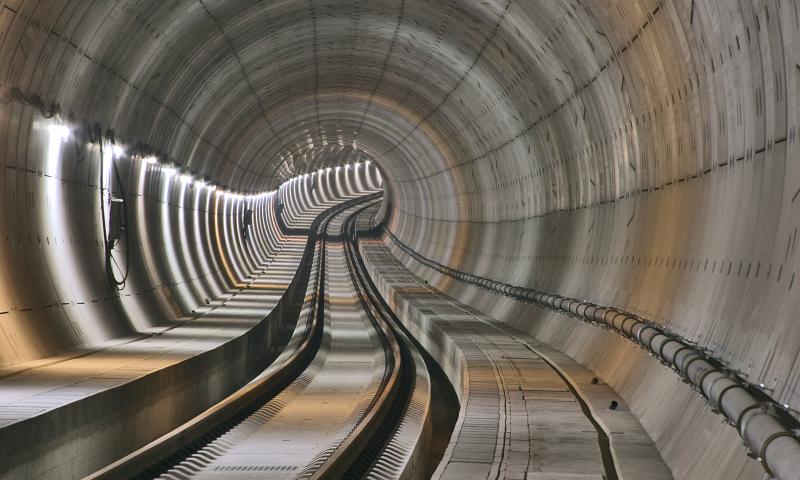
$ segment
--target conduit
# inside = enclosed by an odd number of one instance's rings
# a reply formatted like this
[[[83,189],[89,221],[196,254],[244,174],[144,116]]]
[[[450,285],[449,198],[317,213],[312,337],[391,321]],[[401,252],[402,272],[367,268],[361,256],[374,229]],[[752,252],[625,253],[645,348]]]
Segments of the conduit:
[[[654,322],[613,307],[598,305],[587,301],[510,284],[453,269],[421,255],[399,240],[390,230],[383,229],[399,248],[425,266],[463,282],[520,301],[556,311],[589,323],[606,328],[638,344],[676,372],[712,405],[715,411],[724,415],[728,423],[736,428],[751,456],[757,459],[769,475],[784,480],[800,478],[800,445],[798,423],[782,406],[763,392],[746,383],[733,372],[725,368],[698,347],[668,331]]]

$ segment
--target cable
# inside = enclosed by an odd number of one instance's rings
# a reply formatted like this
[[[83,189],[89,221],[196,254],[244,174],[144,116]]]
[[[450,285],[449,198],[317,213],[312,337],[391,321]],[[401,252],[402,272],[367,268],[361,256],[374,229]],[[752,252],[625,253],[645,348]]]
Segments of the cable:
[[[114,170],[113,157],[111,167],[115,174],[118,186],[122,195],[122,223],[121,228],[125,234],[124,240],[126,245],[125,254],[125,268],[121,281],[116,278],[112,264],[119,270],[123,272],[113,254],[114,243],[108,239],[108,228],[106,224],[105,191],[106,190],[104,177],[105,161],[104,137],[100,125],[95,122],[94,127],[86,126],[86,135],[90,144],[98,144],[100,152],[100,180],[99,185],[101,218],[106,269],[109,282],[118,292],[125,288],[128,275],[129,252],[127,207],[124,188],[118,170]],[[6,105],[15,100],[24,105],[37,108],[44,119],[51,119],[61,114],[62,110],[60,103],[54,101],[48,106],[38,94],[27,95],[14,86],[9,93],[0,97],[0,104]],[[79,145],[84,142],[76,141],[74,146],[78,165],[85,159],[86,150]],[[112,130],[107,130],[106,136],[113,145],[115,142]],[[108,198],[112,198],[110,188]]]
[[[93,139],[90,133],[90,140],[98,140],[100,155],[100,178],[99,185],[101,221],[103,233],[106,272],[109,283],[118,291],[125,289],[129,271],[129,240],[127,210],[127,201],[119,170],[114,168],[113,157],[111,161],[111,169],[114,173],[121,193],[122,211],[123,215],[121,229],[124,233],[125,251],[125,267],[122,279],[118,279],[114,271],[114,265],[118,270],[123,271],[113,254],[114,242],[109,240],[105,203],[105,182],[104,175],[105,165],[104,144],[106,139],[115,144],[112,130],[107,130],[105,139],[100,125],[94,124],[95,135]],[[109,187],[109,199],[113,198]]]
[[[39,95],[26,95],[17,87],[11,89],[11,94],[7,97],[0,98],[0,103],[7,104],[15,99],[24,105],[33,106],[39,109],[42,116],[47,119],[50,119],[61,113],[61,106],[58,102],[54,102],[48,107]]]
[[[123,183],[118,169],[112,162],[112,167],[114,174],[120,193],[122,218],[121,221],[121,229],[123,236],[125,249],[123,250],[124,254],[124,260],[125,270],[121,269],[113,255],[113,249],[114,245],[110,245],[109,255],[120,272],[123,272],[122,279],[118,281],[111,271],[113,284],[120,290],[124,289],[126,284],[129,273],[129,266],[130,252],[128,212],[127,197]]]

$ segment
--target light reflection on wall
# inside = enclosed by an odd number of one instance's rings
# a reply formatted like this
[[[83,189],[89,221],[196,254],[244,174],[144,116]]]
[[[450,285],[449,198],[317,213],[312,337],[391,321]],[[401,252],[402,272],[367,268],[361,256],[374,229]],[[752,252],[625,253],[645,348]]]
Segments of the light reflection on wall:
[[[101,151],[98,145],[89,145],[89,169],[99,176],[103,189],[93,202],[105,202],[105,217],[99,217],[99,207],[94,215],[98,238],[102,238],[102,221],[108,226],[112,193],[117,194],[115,167],[122,166],[123,183],[133,184],[136,192],[129,192],[135,203],[129,207],[138,256],[135,260],[142,271],[136,282],[156,286],[159,294],[141,298],[130,284],[121,291],[117,302],[135,331],[143,332],[194,309],[234,288],[243,288],[256,272],[268,264],[282,243],[273,209],[277,200],[276,192],[248,195],[225,191],[202,181],[196,181],[188,174],[179,175],[173,166],[160,163],[156,157],[125,156],[124,147],[105,142]],[[361,174],[361,164],[355,164],[322,170],[292,179],[288,183],[306,181],[301,189],[289,188],[287,200],[291,208],[299,212],[340,201],[343,194],[350,195],[370,185],[370,175]],[[45,168],[48,203],[43,220],[54,233],[66,237],[69,215],[61,178],[61,151],[70,139],[70,128],[58,123],[43,122],[40,127],[47,140]],[[61,245],[46,249],[48,265],[59,265],[52,269],[55,284],[61,298],[84,299],[97,294],[81,290],[90,286],[89,281],[76,281],[86,267],[84,255],[79,258],[62,240]],[[87,315],[79,324],[88,343],[105,340],[114,334],[105,327],[110,323],[98,309],[97,314]],[[247,210],[253,210],[253,220],[249,228],[247,241],[243,239],[242,220]],[[168,313],[166,317],[152,318],[152,300],[159,301],[161,311]],[[274,289],[276,285],[256,283],[252,287]],[[98,264],[103,265],[102,246],[97,248]],[[152,222],[153,214],[161,219],[156,223]]]
[[[34,130],[42,131],[47,137],[47,149],[45,165],[46,207],[42,213],[44,224],[41,231],[46,233],[43,243],[47,245],[43,250],[58,298],[58,302],[72,302],[90,299],[92,295],[87,284],[81,262],[86,262],[86,255],[78,255],[71,242],[66,241],[72,236],[67,220],[72,212],[68,211],[70,207],[68,186],[62,180],[62,167],[63,149],[70,140],[71,133],[68,127],[55,120],[34,124]],[[91,315],[84,315],[80,327],[82,337],[88,342],[98,341],[107,337],[111,332],[107,323],[99,316]]]
[[[241,282],[243,278],[242,272],[240,268],[240,259],[237,254],[232,236],[231,229],[236,228],[232,224],[234,216],[231,214],[232,204],[234,199],[232,194],[226,194],[223,199],[223,206],[221,219],[223,226],[224,254],[231,259],[230,263],[237,283]]]
[[[294,249],[305,239],[281,235],[274,209],[280,196],[275,192],[247,195],[223,190],[218,186],[194,179],[159,158],[143,154],[139,145],[113,144],[105,136],[90,141],[85,131],[74,134],[57,116],[53,119],[38,118],[32,122],[25,170],[19,169],[19,177],[9,177],[8,201],[23,206],[7,234],[18,237],[0,261],[0,313],[2,317],[0,365],[9,365],[69,351],[102,345],[111,340],[174,326],[173,320],[194,317],[188,313],[248,284],[254,289],[278,291],[284,286],[269,279],[269,268],[279,249]],[[352,164],[304,175],[288,182],[307,181],[303,189],[291,188],[283,194],[290,210],[311,218],[369,178],[348,178],[360,168]],[[105,248],[113,197],[125,196],[123,212],[129,221],[114,254],[121,267],[114,272],[118,281],[124,275],[129,281],[118,288],[110,283]],[[21,264],[13,253],[29,250],[36,253],[29,278],[18,281]],[[253,212],[247,240],[243,239],[242,220],[249,209]],[[252,276],[265,270],[267,277],[257,280]],[[280,262],[272,268],[284,270],[288,263]],[[32,218],[26,218],[25,204],[30,205]],[[37,281],[36,289],[23,287]]]
[[[240,266],[240,279],[246,282],[248,274],[245,272],[252,272],[254,267],[246,250],[246,246],[243,237],[242,225],[245,200],[242,195],[235,195],[230,206],[230,217],[228,221],[231,227],[231,240],[233,247],[233,252],[236,258],[235,265]]]
[[[204,273],[199,281],[204,287],[201,292],[202,298],[211,298],[216,297],[221,293],[214,282],[214,275],[207,274],[213,270],[208,261],[209,253],[205,248],[205,244],[201,231],[201,223],[205,224],[208,217],[208,210],[202,206],[207,205],[207,201],[210,196],[205,183],[198,183],[194,190],[192,211],[193,219],[192,224],[193,244],[195,251],[197,260],[200,265],[200,271]]]
[[[193,298],[191,292],[181,269],[175,247],[176,243],[172,233],[171,198],[171,187],[175,178],[175,170],[170,167],[162,169],[162,187],[161,224],[162,230],[164,251],[169,269],[172,276],[172,284],[177,294],[184,303]],[[183,196],[185,183],[181,182],[178,210],[182,209]]]
[[[217,254],[221,261],[228,280],[231,287],[236,288],[242,288],[245,286],[239,282],[232,271],[228,260],[230,251],[228,243],[221,231],[226,229],[224,217],[224,212],[220,212],[221,204],[224,198],[222,190],[217,190],[214,196],[213,211],[214,236],[216,243],[213,249]],[[220,226],[222,223],[222,229]]]
[[[191,299],[185,299],[190,301],[193,309],[202,299],[207,297],[207,293],[203,286],[202,282],[198,280],[198,272],[195,267],[196,263],[192,257],[191,250],[196,246],[198,242],[190,242],[186,229],[186,210],[191,207],[185,204],[188,191],[191,191],[192,181],[191,177],[182,174],[180,184],[179,204],[177,210],[178,220],[179,246],[188,277],[186,287],[189,287],[188,283],[192,282],[195,292]]]
[[[217,194],[216,196],[217,187],[209,185],[205,187],[208,192],[205,196],[205,205],[203,217],[203,227],[206,249],[208,255],[204,258],[208,258],[213,266],[212,271],[216,273],[208,277],[213,286],[214,297],[220,296],[225,289],[225,285],[220,282],[224,281],[218,276],[222,274],[222,270],[217,259],[217,250],[214,241],[215,237],[212,233],[212,224],[215,220],[216,216],[212,214],[212,202],[216,202]]]
[[[153,211],[149,208],[153,200],[146,193],[146,186],[163,174],[163,169],[158,169],[157,162],[147,159],[140,163],[137,191],[136,225],[139,236],[140,251],[143,257],[144,269],[149,285],[159,285],[164,282],[159,273],[156,256],[161,249],[146,248],[156,244],[158,228],[154,228],[156,236],[151,235],[150,215]],[[150,325],[146,319],[129,312],[129,316],[136,329],[140,331]],[[170,310],[160,295],[155,295],[165,312]]]
[[[299,228],[307,228],[320,206],[331,205],[347,198],[370,191],[378,191],[382,189],[382,179],[378,168],[370,162],[366,162],[332,168],[321,169],[315,172],[290,179],[279,188],[279,197],[285,206],[284,213],[284,218],[289,226],[295,226]]]

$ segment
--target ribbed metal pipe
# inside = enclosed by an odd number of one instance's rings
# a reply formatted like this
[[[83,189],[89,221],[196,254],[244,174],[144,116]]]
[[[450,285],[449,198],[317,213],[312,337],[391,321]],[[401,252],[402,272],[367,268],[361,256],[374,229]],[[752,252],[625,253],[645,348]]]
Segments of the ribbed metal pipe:
[[[423,265],[466,283],[521,301],[557,311],[590,323],[603,326],[638,344],[674,370],[712,405],[715,411],[725,416],[728,423],[735,427],[751,455],[759,461],[768,474],[781,480],[800,480],[800,442],[796,425],[791,425],[776,413],[784,408],[761,391],[758,395],[733,373],[725,369],[698,347],[666,330],[658,324],[613,307],[601,306],[582,300],[508,284],[452,269],[419,254],[395,237],[388,229],[383,229],[397,246]]]

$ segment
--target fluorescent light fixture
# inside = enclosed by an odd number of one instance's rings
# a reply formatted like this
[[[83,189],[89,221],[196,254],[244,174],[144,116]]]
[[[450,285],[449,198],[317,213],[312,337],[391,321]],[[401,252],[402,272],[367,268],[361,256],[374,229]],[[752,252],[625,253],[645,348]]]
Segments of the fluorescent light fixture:
[[[157,163],[158,163],[158,161],[157,157],[153,156],[148,156],[143,158],[143,161],[148,164],[153,165]]]
[[[194,180],[193,179],[192,175],[188,174],[184,174],[179,178],[185,183],[190,183]]]
[[[162,172],[168,177],[172,177],[176,173],[176,169],[174,167],[170,166],[165,166],[162,168]]]
[[[123,148],[119,145],[113,145],[112,147],[112,151],[114,158],[119,158],[123,156],[124,156],[125,152]]]

